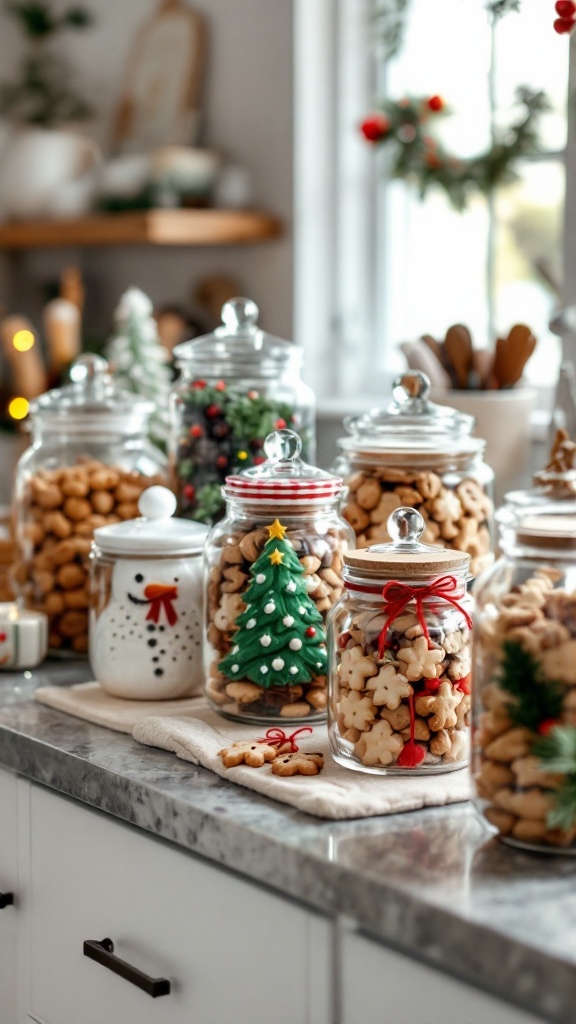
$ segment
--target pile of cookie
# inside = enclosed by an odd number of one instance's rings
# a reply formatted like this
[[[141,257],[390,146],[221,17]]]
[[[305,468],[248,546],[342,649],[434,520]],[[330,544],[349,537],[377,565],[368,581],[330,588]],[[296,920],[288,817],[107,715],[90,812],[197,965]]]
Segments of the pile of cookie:
[[[222,759],[224,767],[229,768],[245,765],[255,768],[260,768],[266,763],[271,763],[271,773],[281,777],[293,777],[297,775],[311,776],[319,774],[324,765],[324,756],[318,752],[301,752],[290,737],[285,737],[283,742],[274,743],[266,739],[258,740],[245,740],[234,742],[228,747],[220,750],[219,755]]]
[[[459,767],[467,760],[470,707],[471,634],[462,617],[451,608],[434,614],[427,609],[425,614],[429,637],[425,637],[416,615],[408,609],[392,622],[387,631],[383,658],[379,657],[378,646],[385,619],[384,612],[367,611],[356,614],[348,625],[343,615],[341,624],[336,623],[338,650],[333,694],[331,744],[338,757],[376,769],[417,767],[432,768],[441,765]],[[403,753],[408,744],[418,748],[409,762]]]
[[[489,614],[480,615],[477,627],[478,654],[483,658],[483,676],[491,681],[480,688],[476,699],[479,709],[474,743],[478,751],[475,769],[475,785],[483,815],[501,834],[523,842],[562,847],[572,846],[576,841],[576,826],[568,830],[547,827],[547,816],[553,805],[554,790],[562,783],[564,776],[544,772],[538,758],[531,753],[533,744],[542,737],[531,729],[515,724],[509,716],[510,696],[497,682],[502,645],[505,640],[516,642],[537,658],[546,678],[559,681],[566,687],[562,702],[561,722],[576,726],[576,594],[554,585],[560,575],[554,570],[543,568],[502,598],[496,613],[494,604]]]
[[[206,694],[225,713],[244,716],[275,717],[298,719],[325,716],[327,704],[325,675],[315,676],[311,684],[301,684],[265,689],[250,682],[233,682],[219,671],[218,665],[233,647],[237,616],[246,608],[243,596],[250,582],[250,568],[260,554],[269,536],[267,528],[254,525],[245,531],[223,531],[214,542],[217,546],[207,554],[211,564],[207,594]],[[327,613],[342,593],[343,586],[340,574],[343,562],[342,557],[348,546],[347,538],[341,535],[336,527],[330,527],[326,533],[313,534],[309,526],[306,531],[300,528],[288,528],[286,536],[292,543],[303,569],[308,593],[325,619]]]
[[[95,459],[80,457],[75,465],[53,470],[42,469],[28,478],[18,496],[19,518],[17,525],[17,544],[19,557],[12,570],[14,585],[27,607],[46,612],[50,623],[49,645],[51,649],[70,649],[78,654],[88,651],[88,611],[89,605],[88,560],[94,530],[98,527],[138,517],[138,500],[143,490],[152,484],[165,483],[161,477],[150,478],[138,473],[110,467]]]
[[[452,472],[442,477],[435,472],[413,470],[388,466],[356,471],[345,481],[349,494],[341,513],[354,530],[359,548],[391,541],[386,526],[388,518],[395,509],[405,506],[417,508],[427,524],[421,539],[425,544],[437,544],[471,554],[470,572],[475,576],[490,563],[490,524],[493,508],[490,498],[475,479],[460,476]]]

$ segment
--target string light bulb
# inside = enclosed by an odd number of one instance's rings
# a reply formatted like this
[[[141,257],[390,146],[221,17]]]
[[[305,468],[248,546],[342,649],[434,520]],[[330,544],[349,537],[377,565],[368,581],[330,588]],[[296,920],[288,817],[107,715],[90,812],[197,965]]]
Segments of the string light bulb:
[[[27,329],[21,329],[16,331],[12,339],[13,346],[17,351],[22,352],[29,351],[35,343],[35,338],[33,332]]]
[[[27,399],[23,397],[17,396],[10,400],[8,407],[8,412],[11,418],[15,420],[21,420],[25,418],[29,411],[29,403]]]

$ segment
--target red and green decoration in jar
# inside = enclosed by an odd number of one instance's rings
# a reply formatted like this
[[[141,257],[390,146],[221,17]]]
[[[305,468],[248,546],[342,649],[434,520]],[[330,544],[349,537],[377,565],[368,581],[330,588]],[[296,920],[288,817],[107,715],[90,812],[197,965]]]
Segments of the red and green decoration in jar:
[[[224,502],[221,492],[226,476],[261,464],[265,461],[264,440],[272,431],[288,427],[299,430],[305,457],[310,440],[300,421],[300,417],[288,403],[272,400],[257,389],[241,389],[222,380],[210,383],[202,378],[192,382],[187,396],[183,398],[180,413],[180,433],[173,461],[173,469],[180,514],[186,518],[211,523],[221,518],[224,510]]]

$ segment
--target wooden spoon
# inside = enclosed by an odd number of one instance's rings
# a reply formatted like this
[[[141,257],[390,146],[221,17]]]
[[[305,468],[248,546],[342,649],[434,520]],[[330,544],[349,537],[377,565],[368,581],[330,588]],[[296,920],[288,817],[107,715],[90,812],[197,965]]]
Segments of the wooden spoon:
[[[453,369],[458,388],[465,389],[469,387],[469,376],[473,366],[473,349],[471,336],[468,328],[463,325],[457,324],[450,327],[447,332],[444,344],[444,350]]]

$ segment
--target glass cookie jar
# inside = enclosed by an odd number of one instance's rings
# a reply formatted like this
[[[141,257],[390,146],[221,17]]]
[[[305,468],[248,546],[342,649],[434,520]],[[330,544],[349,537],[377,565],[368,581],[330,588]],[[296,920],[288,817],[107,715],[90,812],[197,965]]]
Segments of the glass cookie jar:
[[[393,543],[344,554],[344,593],[330,614],[328,624],[329,673],[329,738],[334,759],[348,768],[376,774],[423,774],[449,772],[467,764],[470,703],[472,600],[468,593],[470,555],[423,544],[419,541],[426,524],[418,511],[408,507],[393,511],[386,524]]]
[[[97,529],[91,555],[89,657],[95,677],[105,691],[115,697],[142,700],[162,700],[185,697],[201,691],[203,682],[201,649],[203,596],[202,552],[208,530],[206,526],[172,518],[177,501],[169,489],[157,485],[143,492],[138,502],[139,518]]]
[[[389,541],[386,522],[392,511],[402,506],[417,507],[425,521],[423,540],[467,553],[471,556],[471,570],[474,575],[491,564],[492,498],[493,472],[483,461],[485,441],[471,437],[474,422],[472,417],[429,401],[430,382],[424,373],[409,370],[394,381],[393,401],[386,410],[374,410],[362,416],[348,418],[343,422],[350,436],[338,440],[340,453],[333,467],[344,479],[349,491],[342,513],[353,527],[358,548]]]
[[[32,444],[23,454],[17,466],[14,494],[14,513],[17,559],[12,573],[15,589],[26,607],[47,613],[49,621],[49,649],[85,653],[88,649],[88,557],[95,528],[137,516],[137,501],[144,488],[165,481],[166,467],[164,456],[147,440],[147,420],[153,404],[118,388],[108,374],[106,360],[89,353],[77,359],[70,370],[71,384],[40,396],[30,405]]]
[[[301,379],[302,351],[299,346],[269,335],[257,326],[258,308],[250,299],[236,298],[224,304],[222,311],[223,325],[213,333],[177,346],[173,351],[181,374],[174,386],[171,397],[171,434],[170,453],[173,484],[178,498],[180,515],[213,524],[224,515],[224,504],[221,489],[227,475],[261,464],[264,460],[263,441],[273,429],[294,428],[300,435],[304,457],[313,462],[315,458],[315,402],[313,392]]]
[[[243,474],[228,477],[225,484],[226,517],[210,531],[206,546],[206,613],[205,662],[206,694],[213,708],[227,717],[258,722],[322,719],[326,715],[326,665],[325,616],[342,592],[341,571],[344,553],[354,544],[353,531],[337,512],[342,480],[300,461],[300,438],[285,428],[268,436],[263,446],[268,460]]]
[[[473,770],[476,808],[488,825],[506,843],[547,852],[576,852],[576,517],[562,514],[519,514],[500,523],[500,543],[503,554],[478,586],[474,663],[474,741]]]

